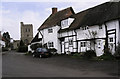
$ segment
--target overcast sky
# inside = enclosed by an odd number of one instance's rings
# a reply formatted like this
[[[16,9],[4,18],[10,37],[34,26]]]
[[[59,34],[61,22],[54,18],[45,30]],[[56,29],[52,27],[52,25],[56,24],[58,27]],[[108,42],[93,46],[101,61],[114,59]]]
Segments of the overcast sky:
[[[37,30],[39,27],[46,19],[51,13],[52,12],[51,9],[53,7],[57,7],[58,9],[58,11],[64,9],[68,7],[72,7],[76,14],[77,13],[81,11],[89,8],[100,4],[106,2],[110,0],[79,0],[81,1],[75,0],[71,0],[67,1],[63,0],[51,0],[51,2],[48,0],[41,1],[35,0],[34,1],[30,0],[29,1],[28,3],[28,0],[14,0],[16,1],[10,0],[4,0],[0,5],[1,8],[0,13],[2,13],[2,18],[0,22],[1,22],[0,25],[0,29],[2,32],[7,31],[9,32],[12,38],[16,40],[20,39],[20,22],[24,22],[26,24],[33,24],[33,36],[34,34],[34,37],[37,32]]]

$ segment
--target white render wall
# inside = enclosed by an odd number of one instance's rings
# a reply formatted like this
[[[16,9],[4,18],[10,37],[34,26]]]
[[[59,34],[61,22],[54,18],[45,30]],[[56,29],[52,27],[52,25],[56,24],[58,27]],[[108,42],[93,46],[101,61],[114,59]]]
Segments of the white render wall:
[[[106,37],[105,26],[104,25],[100,25],[102,26],[102,30],[101,28],[100,30],[98,25],[93,25],[95,26],[87,26],[90,28],[86,30],[78,29],[76,30],[77,34],[78,46],[78,52],[85,52],[86,50],[90,50],[90,49],[94,50],[95,47],[96,55],[98,56],[102,55],[104,53],[103,48],[104,50],[105,41],[106,40],[102,39]],[[97,43],[95,44],[91,42],[91,47],[90,45],[90,41],[83,41],[86,39],[90,39],[94,38],[91,33],[92,31],[95,32],[97,32],[97,36],[96,34],[95,38],[100,38],[94,41]],[[81,42],[86,42],[86,47],[81,47]]]
[[[53,29],[53,33],[48,33],[48,29],[50,28],[48,28],[41,30],[42,36],[43,34],[43,38],[42,42],[43,44],[47,43],[48,45],[48,42],[54,42],[54,48],[58,49],[57,50],[57,53],[61,53],[60,48],[60,44],[58,38],[58,30],[61,28],[58,26],[52,26],[54,27],[49,27]]]
[[[98,25],[93,25],[95,26],[89,26],[89,29],[85,30],[79,29],[76,30],[77,34],[77,40],[90,39],[91,39],[91,36],[89,32],[90,30],[90,32],[95,31],[97,32],[96,38],[105,38],[106,36],[105,28],[103,24],[102,26],[102,30],[101,28],[100,30]]]
[[[119,27],[119,21],[117,20],[112,20],[114,21],[110,21],[106,23],[107,27],[107,30],[116,29],[116,46],[117,46],[120,39],[119,40],[120,36],[119,38],[120,33],[119,30],[120,25]],[[109,41],[108,39],[108,43],[110,50],[112,53],[113,55],[115,52],[115,34],[110,34],[112,35],[108,35],[108,38],[113,37],[113,39],[114,37],[113,42],[109,42]],[[112,32],[112,31],[111,30],[111,32]],[[113,30],[113,32],[114,32],[114,31]]]
[[[108,30],[115,29],[116,29],[116,45],[118,45],[119,37],[120,33],[119,29],[120,25],[119,27],[119,21],[118,20],[114,20],[106,23],[107,27]]]

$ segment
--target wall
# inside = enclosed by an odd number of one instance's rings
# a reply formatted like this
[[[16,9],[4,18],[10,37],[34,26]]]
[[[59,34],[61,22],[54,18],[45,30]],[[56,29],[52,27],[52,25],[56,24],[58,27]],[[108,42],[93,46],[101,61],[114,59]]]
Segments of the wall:
[[[112,43],[111,41],[110,43],[109,38],[108,41],[108,42],[110,50],[112,53],[113,55],[115,52],[115,40],[116,42],[116,47],[118,45],[120,32],[119,31],[119,21],[117,20],[112,20],[114,21],[110,21],[106,23],[107,27],[107,30],[110,30],[115,29],[116,31],[116,40],[115,38],[115,34],[112,34],[108,35],[108,38],[114,37],[112,38],[114,38]],[[111,33],[113,32],[115,31],[111,31]]]
[[[104,25],[101,25],[102,29],[101,28],[100,30],[98,25],[93,25],[95,26],[88,26],[88,29],[84,30],[83,31],[81,26],[79,30],[78,28],[76,31],[77,33],[78,47],[78,52],[85,52],[87,50],[91,50],[91,49],[96,51],[96,55],[99,56],[103,54],[104,53],[103,49],[104,51],[105,40],[104,40],[106,36],[105,27]],[[81,47],[81,42],[86,42],[86,46],[85,47]],[[92,33],[92,31],[98,33],[94,36]],[[91,39],[96,38],[95,43],[94,45],[94,41]]]
[[[73,52],[77,52],[77,46],[76,35],[73,29],[72,31],[68,31],[60,33],[59,37],[60,35],[60,37],[64,37],[64,41],[62,41],[62,49],[63,47],[62,52],[63,53],[65,53],[65,51],[67,55],[68,53],[68,51]],[[73,41],[72,45],[69,44],[69,40],[72,40]],[[63,49],[64,49],[64,50],[63,51]]]
[[[52,26],[54,27],[49,27],[53,29],[53,33],[48,33],[48,29],[50,28],[48,28],[41,30],[42,36],[43,34],[43,38],[42,42],[43,44],[47,43],[48,45],[48,42],[54,42],[54,48],[56,48],[58,50],[57,53],[61,53],[60,48],[60,41],[58,39],[58,30],[61,28],[58,26]]]

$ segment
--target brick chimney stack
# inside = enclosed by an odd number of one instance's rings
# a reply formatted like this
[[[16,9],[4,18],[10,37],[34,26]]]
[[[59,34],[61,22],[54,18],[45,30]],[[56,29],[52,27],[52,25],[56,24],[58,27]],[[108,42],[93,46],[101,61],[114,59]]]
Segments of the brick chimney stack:
[[[58,13],[57,12],[57,8],[55,7],[53,8],[52,9],[52,14]]]

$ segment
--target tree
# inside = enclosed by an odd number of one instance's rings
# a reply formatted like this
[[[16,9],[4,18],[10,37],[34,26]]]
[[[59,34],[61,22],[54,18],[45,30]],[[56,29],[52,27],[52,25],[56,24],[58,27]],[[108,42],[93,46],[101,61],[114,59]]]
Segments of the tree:
[[[24,46],[25,45],[23,41],[21,39],[20,44],[20,46]]]
[[[10,47],[10,36],[8,32],[4,32],[3,35],[4,40],[5,38],[6,47]]]

